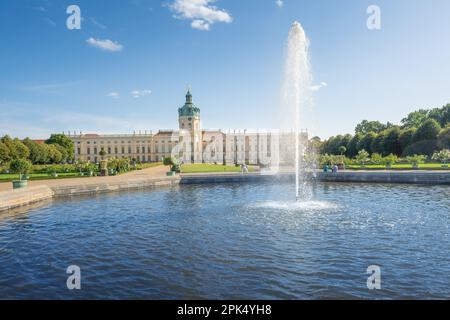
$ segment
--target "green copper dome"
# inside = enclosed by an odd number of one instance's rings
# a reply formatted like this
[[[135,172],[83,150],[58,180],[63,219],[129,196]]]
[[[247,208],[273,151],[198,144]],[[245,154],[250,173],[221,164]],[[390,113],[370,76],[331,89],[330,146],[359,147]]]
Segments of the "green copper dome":
[[[186,95],[186,101],[185,105],[181,108],[178,109],[179,115],[179,117],[200,117],[200,109],[195,106],[192,101],[192,95],[189,90]]]

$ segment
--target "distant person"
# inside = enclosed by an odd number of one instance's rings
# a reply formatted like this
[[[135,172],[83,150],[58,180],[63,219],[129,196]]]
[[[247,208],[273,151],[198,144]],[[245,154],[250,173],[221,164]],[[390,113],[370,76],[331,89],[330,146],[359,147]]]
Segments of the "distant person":
[[[323,168],[323,172],[327,173],[329,170],[329,168],[327,164],[325,164]]]
[[[335,173],[339,172],[338,171],[338,166],[335,164],[332,168],[332,172]]]

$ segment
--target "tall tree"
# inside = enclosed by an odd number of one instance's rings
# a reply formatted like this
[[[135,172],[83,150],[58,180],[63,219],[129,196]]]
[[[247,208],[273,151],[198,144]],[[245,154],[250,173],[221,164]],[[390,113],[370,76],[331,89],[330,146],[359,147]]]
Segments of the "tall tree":
[[[0,139],[0,141],[4,143],[8,149],[8,152],[10,160],[16,159],[18,158],[18,154],[13,140],[10,136],[6,135]]]
[[[359,142],[357,146],[357,147],[359,151],[364,150],[368,153],[371,154],[372,152],[371,150],[372,142],[377,136],[377,134],[373,132],[370,132],[363,136],[363,137]]]
[[[361,140],[363,137],[364,136],[360,133],[354,135],[347,145],[347,153],[346,151],[347,156],[352,158],[356,156],[357,155],[359,150],[358,148],[358,144]]]
[[[17,154],[17,158],[20,159],[28,159],[30,152],[27,146],[23,143],[17,138],[16,137],[13,141],[14,146]]]
[[[399,139],[401,132],[400,128],[397,126],[395,126],[383,132],[382,149],[382,155],[385,156],[392,154],[399,156],[401,155],[402,151],[402,149],[399,142]]]
[[[10,155],[9,149],[6,145],[6,144],[0,141],[0,164],[4,164],[10,161],[11,160]]]
[[[450,104],[446,104],[448,105],[441,107],[443,108],[435,108],[429,111],[429,118],[435,120],[439,123],[441,127],[445,127],[449,122],[450,124]]]
[[[437,136],[441,130],[441,128],[439,124],[436,120],[432,119],[429,119],[419,126],[413,137],[413,141],[416,142],[426,140],[434,140],[438,137]]]
[[[421,109],[420,110],[409,113],[407,117],[401,120],[404,129],[414,128],[418,128],[428,117],[429,110]]]
[[[438,138],[438,146],[443,149],[450,149],[450,125],[444,129],[439,133]]]
[[[63,134],[52,134],[48,140],[47,139],[46,144],[53,145],[51,144],[56,144],[61,146],[65,148],[67,152],[68,158],[68,160],[73,160],[74,158],[74,145],[72,140],[65,135]]]
[[[378,121],[372,121],[364,120],[356,126],[355,131],[356,134],[360,133],[364,135],[368,134],[370,132],[379,133],[386,129],[392,125],[391,123],[384,124]]]
[[[416,130],[416,128],[412,128],[404,130],[400,133],[399,140],[399,144],[401,148],[402,152],[410,145],[413,143],[413,137]]]

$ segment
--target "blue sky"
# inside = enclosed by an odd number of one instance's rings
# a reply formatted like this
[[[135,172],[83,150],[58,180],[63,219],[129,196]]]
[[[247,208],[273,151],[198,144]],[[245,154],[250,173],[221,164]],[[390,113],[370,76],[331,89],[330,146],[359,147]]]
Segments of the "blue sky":
[[[326,83],[314,96],[314,107],[304,117],[311,134],[326,137],[339,133],[352,133],[355,125],[363,119],[399,122],[404,115],[418,108],[439,107],[450,102],[450,2],[446,0],[419,1],[397,0],[351,0],[341,1],[319,0],[220,0],[216,1],[198,0],[71,0],[3,0],[0,5],[0,133],[23,137],[46,138],[50,133],[71,130],[106,133],[128,133],[138,130],[177,128],[177,108],[183,104],[186,87],[191,85],[195,102],[201,108],[203,128],[274,128],[279,111],[286,41],[290,26],[295,19],[301,22],[311,42],[310,52],[315,84]],[[366,28],[366,8],[374,3],[381,8],[381,30],[371,31]],[[82,18],[81,30],[68,30],[66,8],[73,4],[80,6]]]

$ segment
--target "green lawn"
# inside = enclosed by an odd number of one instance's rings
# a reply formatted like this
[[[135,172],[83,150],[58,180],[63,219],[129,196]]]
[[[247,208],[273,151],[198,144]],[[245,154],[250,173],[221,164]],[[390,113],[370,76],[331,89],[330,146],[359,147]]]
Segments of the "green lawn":
[[[40,180],[55,179],[76,178],[85,178],[89,175],[81,175],[76,172],[65,172],[63,173],[58,173],[58,177],[56,178],[53,177],[47,173],[35,173],[29,174],[30,180]],[[13,180],[18,180],[19,177],[18,174],[0,174],[0,182],[9,182]],[[156,163],[146,163],[137,165],[137,170],[141,170],[159,166],[163,165],[160,161]],[[125,171],[120,174],[126,173]]]
[[[419,164],[419,169],[422,170],[450,170],[449,168],[443,168],[441,163],[427,163],[425,164]],[[358,165],[350,165],[345,168],[349,169],[379,170],[384,170],[387,168],[383,165],[366,165],[364,168]],[[396,164],[392,165],[391,170],[413,170],[412,165],[410,164]]]
[[[77,173],[58,173],[58,177],[56,178],[51,177],[49,174],[43,173],[38,173],[34,174],[29,174],[30,179],[28,180],[37,180],[54,179],[58,179],[71,178],[82,177]],[[14,180],[18,180],[18,174],[0,174],[0,182],[8,182]]]
[[[231,172],[241,172],[241,168],[240,167],[232,166],[216,165],[212,164],[185,164],[181,166],[181,172],[184,173],[210,173]],[[248,166],[250,172],[255,171],[254,167],[250,166]]]

